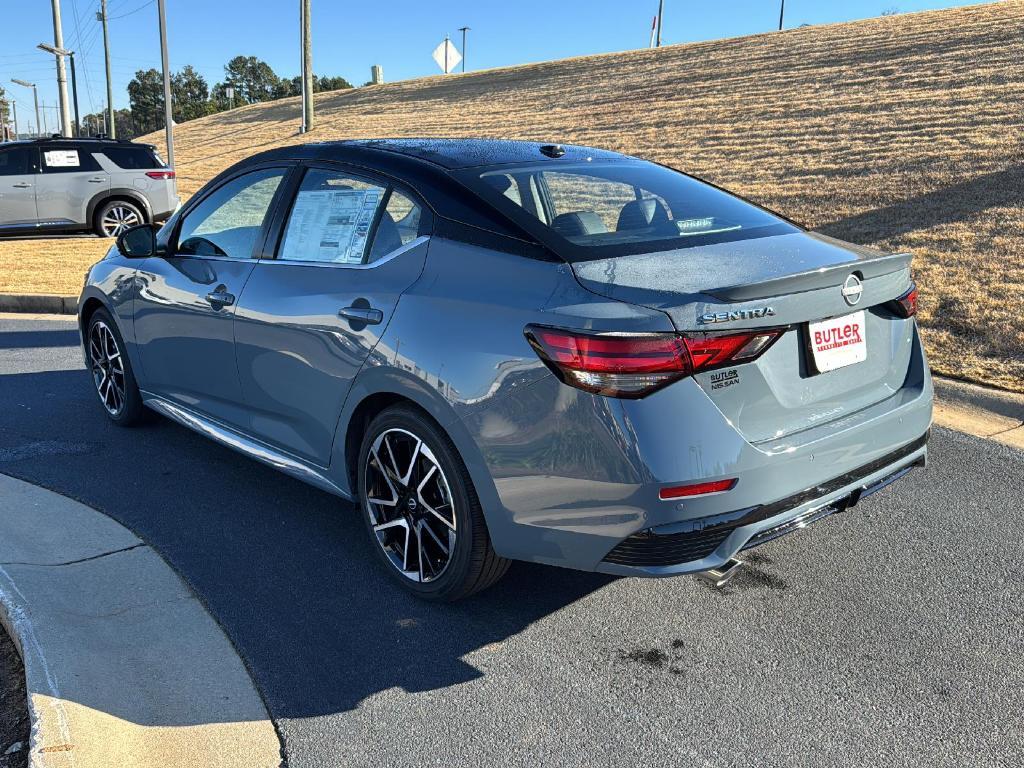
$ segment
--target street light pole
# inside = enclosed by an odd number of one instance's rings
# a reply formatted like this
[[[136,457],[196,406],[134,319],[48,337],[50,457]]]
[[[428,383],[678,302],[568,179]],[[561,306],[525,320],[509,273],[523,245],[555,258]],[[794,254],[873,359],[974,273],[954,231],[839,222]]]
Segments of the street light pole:
[[[79,125],[79,118],[74,58],[74,52],[58,46],[54,46],[44,43],[40,43],[37,47],[42,50],[56,56],[61,63],[59,68],[63,69],[63,58],[68,56],[71,60],[72,86],[74,95],[74,101],[75,121],[74,130],[69,131],[66,123],[63,128],[64,135],[73,136],[78,133]],[[66,105],[62,105],[62,120],[63,118],[63,109],[66,109]]]
[[[174,169],[173,123],[169,65],[166,27],[165,0],[158,0],[159,31],[160,33],[165,115],[165,131],[168,157],[167,162],[169,168]]]
[[[13,100],[11,103],[13,116],[14,130],[14,139],[17,140],[19,134],[16,104]]]
[[[61,131],[64,136],[70,136],[70,120],[65,67],[63,57],[58,55],[56,61],[59,103],[59,111],[61,123]],[[61,19],[60,0],[52,0],[52,6],[54,37],[54,47],[58,49],[64,48]]]
[[[664,8],[664,0],[659,0],[659,8],[657,20],[656,39],[656,47],[661,47],[662,39],[662,23]]]
[[[71,64],[72,94],[74,111],[74,123],[72,135],[81,137],[81,126],[79,114],[79,106],[77,92],[77,84],[74,51],[68,53]]]
[[[467,26],[458,29],[462,32],[462,72],[465,73],[466,69],[466,44],[467,38],[466,34],[471,28]]]
[[[783,30],[784,12],[785,4],[785,0],[781,0],[780,14],[779,21],[779,31]]]
[[[31,88],[33,91],[33,95],[35,111],[35,117],[36,121],[35,125],[37,133],[41,130],[40,114],[38,97],[36,84],[15,78],[12,78],[12,82],[25,87]]]

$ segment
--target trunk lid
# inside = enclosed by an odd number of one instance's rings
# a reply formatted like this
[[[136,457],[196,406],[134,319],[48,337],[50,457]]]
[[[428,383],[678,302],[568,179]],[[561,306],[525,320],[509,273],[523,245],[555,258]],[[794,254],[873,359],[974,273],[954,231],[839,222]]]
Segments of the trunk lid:
[[[796,233],[656,253],[629,255],[572,264],[576,277],[584,287],[601,295],[666,312],[679,332],[722,332],[788,326],[786,333],[756,361],[696,375],[694,379],[728,419],[752,443],[770,441],[844,417],[892,396],[901,388],[907,376],[914,344],[913,320],[899,317],[884,306],[910,288],[910,254],[888,254],[812,233]],[[810,347],[808,324],[863,311],[863,332],[867,346],[865,360],[818,374]],[[843,287],[852,274],[860,281],[861,296],[852,306],[844,296]]]

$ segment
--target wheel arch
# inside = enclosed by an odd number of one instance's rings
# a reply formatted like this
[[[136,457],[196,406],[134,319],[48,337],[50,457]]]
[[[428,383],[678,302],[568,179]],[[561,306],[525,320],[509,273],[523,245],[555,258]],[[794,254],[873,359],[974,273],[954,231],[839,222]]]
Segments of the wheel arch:
[[[128,188],[112,188],[96,194],[87,205],[87,222],[88,227],[94,227],[97,213],[103,205],[115,201],[127,202],[139,207],[147,224],[153,222],[153,213],[148,201],[145,196],[135,190]]]
[[[377,414],[394,405],[409,404],[429,416],[451,441],[469,473],[489,527],[493,530],[490,517],[501,509],[500,501],[492,478],[477,444],[452,406],[438,391],[410,372],[386,366],[367,368],[358,376],[347,399],[337,427],[331,465],[332,479],[357,499],[356,477],[359,449],[365,429]]]

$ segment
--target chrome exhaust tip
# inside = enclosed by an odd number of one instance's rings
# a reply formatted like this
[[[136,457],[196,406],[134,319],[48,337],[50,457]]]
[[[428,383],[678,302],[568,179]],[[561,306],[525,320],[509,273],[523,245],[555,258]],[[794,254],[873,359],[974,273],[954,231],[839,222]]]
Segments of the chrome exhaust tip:
[[[722,566],[704,571],[698,572],[694,574],[710,582],[714,587],[719,588],[727,584],[744,563],[736,558],[731,558],[722,565]]]

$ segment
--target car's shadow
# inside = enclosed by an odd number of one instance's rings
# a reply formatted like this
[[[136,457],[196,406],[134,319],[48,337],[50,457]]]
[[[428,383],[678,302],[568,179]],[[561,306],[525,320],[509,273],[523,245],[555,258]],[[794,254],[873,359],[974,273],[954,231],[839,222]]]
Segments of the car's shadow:
[[[517,563],[496,587],[459,604],[441,605],[420,602],[395,585],[377,560],[354,506],[300,483],[162,419],[135,430],[112,426],[100,411],[85,371],[0,375],[0,397],[6,412],[0,423],[0,470],[83,501],[124,523],[154,547],[185,578],[236,644],[276,718],[307,717],[353,709],[366,697],[396,686],[411,692],[441,688],[477,678],[482,674],[462,657],[519,632],[541,618],[607,584],[610,577]]]

